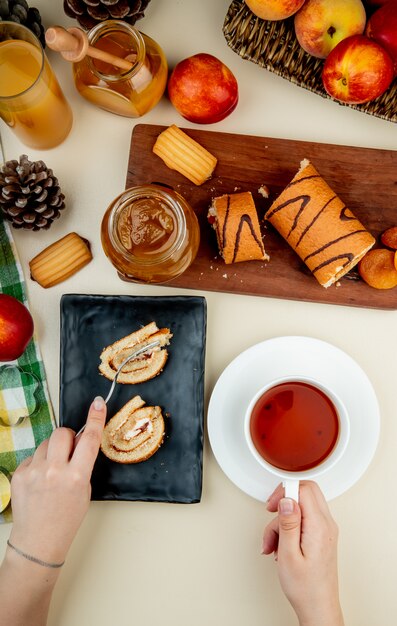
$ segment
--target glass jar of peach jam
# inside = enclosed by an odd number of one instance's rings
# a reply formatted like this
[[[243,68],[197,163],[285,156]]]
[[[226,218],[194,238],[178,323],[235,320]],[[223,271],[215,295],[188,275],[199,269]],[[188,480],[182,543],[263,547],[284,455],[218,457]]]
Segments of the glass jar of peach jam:
[[[73,64],[73,72],[76,88],[85,99],[105,110],[124,116],[134,118],[142,116],[154,107],[160,100],[166,87],[168,67],[164,53],[158,44],[152,39],[131,26],[125,22],[118,20],[110,20],[99,23],[88,32],[88,40],[90,45],[131,62],[132,66],[130,70],[123,70],[107,62],[86,56],[80,61]]]
[[[106,254],[123,279],[140,283],[162,283],[172,280],[184,272],[194,260],[198,250],[200,238],[200,230],[196,215],[191,207],[181,195],[173,190],[157,185],[148,184],[127,189],[114,200],[107,210],[102,221],[101,232],[102,246]]]

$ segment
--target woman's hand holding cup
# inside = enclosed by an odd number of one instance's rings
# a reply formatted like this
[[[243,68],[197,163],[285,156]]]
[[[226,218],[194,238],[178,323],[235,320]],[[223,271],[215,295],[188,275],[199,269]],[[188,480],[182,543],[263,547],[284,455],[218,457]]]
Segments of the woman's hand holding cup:
[[[274,554],[276,559],[281,587],[298,616],[300,626],[343,626],[344,623],[339,601],[337,563],[337,550],[338,528],[331,515],[323,494],[315,482],[301,481],[300,486],[300,499],[298,505],[294,500],[284,497],[284,489],[280,484],[268,500],[267,507],[270,512],[278,512],[277,516],[269,523],[264,532],[262,552],[267,555]]]

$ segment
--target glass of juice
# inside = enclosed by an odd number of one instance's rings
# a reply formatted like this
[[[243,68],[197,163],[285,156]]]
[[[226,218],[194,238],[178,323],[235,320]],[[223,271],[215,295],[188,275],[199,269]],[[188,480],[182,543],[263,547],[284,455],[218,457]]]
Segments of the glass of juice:
[[[72,125],[72,113],[38,39],[28,28],[14,22],[0,21],[0,116],[24,144],[35,149],[47,149],[57,146],[67,137]]]

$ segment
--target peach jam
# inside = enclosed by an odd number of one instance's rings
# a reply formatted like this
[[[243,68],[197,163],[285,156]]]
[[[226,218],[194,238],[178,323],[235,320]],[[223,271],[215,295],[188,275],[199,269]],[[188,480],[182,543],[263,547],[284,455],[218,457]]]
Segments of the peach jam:
[[[101,238],[104,251],[123,279],[143,283],[162,283],[174,279],[187,269],[196,257],[200,239],[200,232],[197,218],[193,210],[183,197],[173,190],[157,185],[147,185],[130,188],[121,194],[111,203],[104,216],[101,229]]]

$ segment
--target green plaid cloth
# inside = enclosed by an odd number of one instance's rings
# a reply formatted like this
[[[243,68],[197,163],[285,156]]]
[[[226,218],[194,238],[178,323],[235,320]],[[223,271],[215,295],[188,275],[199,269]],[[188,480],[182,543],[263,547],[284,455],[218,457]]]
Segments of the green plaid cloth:
[[[10,364],[1,364],[0,369],[0,471],[5,469],[5,474],[11,475],[22,461],[33,454],[38,445],[49,436],[55,427],[55,421],[48,391],[43,363],[37,341],[34,337],[21,357]],[[13,296],[28,306],[23,274],[9,226],[0,219],[0,292]],[[4,513],[0,515],[0,523],[12,520],[11,510],[9,506]]]

